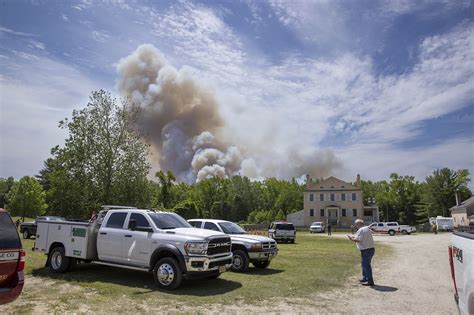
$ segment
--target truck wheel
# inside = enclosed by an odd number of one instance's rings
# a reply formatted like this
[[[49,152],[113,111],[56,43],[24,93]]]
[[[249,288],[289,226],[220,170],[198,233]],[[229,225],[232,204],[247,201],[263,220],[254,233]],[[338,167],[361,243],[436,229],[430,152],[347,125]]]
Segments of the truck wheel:
[[[175,258],[169,257],[164,257],[157,262],[153,270],[153,273],[155,284],[160,288],[168,290],[174,290],[180,286],[183,278],[182,270]]]
[[[263,269],[268,267],[270,263],[270,261],[266,260],[268,261],[255,261],[251,263],[256,267],[256,268]]]
[[[237,272],[246,272],[249,266],[249,260],[248,256],[244,251],[240,250],[237,250],[233,251],[233,262],[231,268],[232,271]]]
[[[296,242],[294,241],[296,240],[292,239],[288,241],[293,244]]]
[[[54,273],[62,273],[66,272],[69,268],[71,263],[71,259],[70,258],[65,256],[65,249],[62,247],[55,247],[51,252],[49,256],[49,267],[51,272]]]
[[[390,236],[394,236],[395,235],[395,231],[393,230],[389,230],[388,233]]]
[[[409,234],[405,229],[404,231],[403,229],[402,234],[405,235]]]
[[[23,239],[28,239],[30,238],[30,234],[28,230],[25,229],[23,232]]]

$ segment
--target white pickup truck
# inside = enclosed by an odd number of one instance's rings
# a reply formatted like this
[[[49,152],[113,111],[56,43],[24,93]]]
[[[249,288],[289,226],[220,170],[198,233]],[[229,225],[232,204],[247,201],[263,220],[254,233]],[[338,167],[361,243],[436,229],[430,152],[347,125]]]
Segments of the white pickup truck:
[[[398,222],[376,222],[371,224],[370,223],[369,228],[375,233],[380,233],[384,234],[385,233],[390,235],[393,236],[399,233],[401,233],[405,235],[409,235],[412,233],[416,232],[416,228],[408,225],[399,225]]]
[[[474,314],[474,231],[467,232],[454,232],[451,238],[451,244],[449,247],[449,256],[451,271],[454,287],[454,296],[459,308],[460,314],[463,315],[470,315]]]
[[[62,221],[38,221],[36,240],[33,250],[48,254],[47,265],[53,273],[59,273],[66,272],[78,262],[89,262],[116,267],[152,272],[157,286],[161,288],[171,290],[180,286],[183,278],[193,278],[197,277],[216,278],[232,266],[231,240],[229,236],[219,232],[194,228],[185,220],[177,214],[166,212],[158,212],[133,208],[124,208],[99,211],[96,221],[89,223]]]

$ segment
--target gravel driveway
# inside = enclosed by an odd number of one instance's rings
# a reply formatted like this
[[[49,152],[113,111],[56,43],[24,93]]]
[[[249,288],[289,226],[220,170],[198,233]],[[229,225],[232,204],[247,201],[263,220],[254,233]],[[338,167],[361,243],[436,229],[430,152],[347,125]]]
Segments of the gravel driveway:
[[[374,275],[376,286],[372,288],[362,286],[357,283],[357,279],[352,279],[354,284],[346,290],[336,293],[333,299],[334,303],[327,303],[327,312],[354,312],[378,314],[382,313],[405,314],[409,313],[424,314],[459,314],[453,296],[453,286],[450,271],[448,256],[448,247],[450,240],[451,233],[429,234],[422,233],[417,235],[398,236],[378,235],[374,236],[375,240],[393,246],[395,253],[389,260],[375,266]]]

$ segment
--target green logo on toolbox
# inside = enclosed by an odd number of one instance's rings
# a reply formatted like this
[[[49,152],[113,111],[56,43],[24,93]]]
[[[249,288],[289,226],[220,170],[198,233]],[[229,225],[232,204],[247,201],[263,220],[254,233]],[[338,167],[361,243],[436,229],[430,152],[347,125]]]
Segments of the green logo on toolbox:
[[[82,228],[80,228],[74,227],[72,232],[73,236],[80,237],[85,237],[86,235],[86,229]]]

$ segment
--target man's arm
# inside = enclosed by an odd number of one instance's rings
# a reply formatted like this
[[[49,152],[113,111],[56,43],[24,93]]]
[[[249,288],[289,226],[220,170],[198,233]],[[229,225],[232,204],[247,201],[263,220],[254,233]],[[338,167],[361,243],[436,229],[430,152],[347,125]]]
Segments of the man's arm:
[[[349,239],[350,240],[354,242],[359,242],[359,241],[356,237],[351,235],[347,235],[347,236]]]

